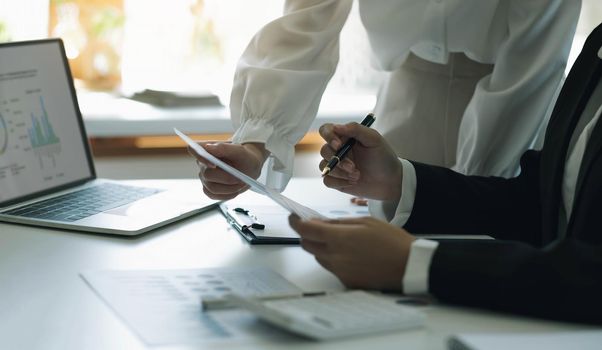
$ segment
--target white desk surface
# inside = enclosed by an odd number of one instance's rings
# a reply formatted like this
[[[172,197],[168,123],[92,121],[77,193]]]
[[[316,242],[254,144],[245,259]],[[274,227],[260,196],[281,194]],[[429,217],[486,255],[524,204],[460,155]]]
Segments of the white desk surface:
[[[251,246],[229,227],[219,212],[211,211],[134,238],[126,238],[29,227],[0,223],[0,347],[7,349],[141,349],[146,347],[83,281],[77,274],[81,271],[91,269],[159,269],[262,266],[271,268],[302,288],[310,290],[334,290],[342,287],[337,279],[319,266],[311,256],[296,246]],[[306,349],[444,349],[447,335],[458,332],[551,332],[586,328],[582,326],[515,317],[483,311],[443,306],[430,306],[427,310],[428,322],[426,327],[418,330],[322,343],[314,342],[292,337],[287,341],[270,342],[259,338],[255,342],[225,347],[229,349]],[[293,179],[286,193],[296,199],[302,198],[304,203],[336,203],[349,197],[323,187],[319,179]],[[320,190],[308,191],[308,187]]]
[[[78,99],[89,137],[110,137],[156,135],[172,135],[174,126],[186,133],[201,134],[231,133],[234,131],[230,117],[229,108],[216,106],[189,108],[162,108],[124,98],[120,98],[106,93],[83,92],[78,94]],[[324,95],[317,116],[309,130],[316,130],[321,125],[328,122],[346,123],[352,121],[360,121],[369,112],[373,110],[377,98],[372,95],[347,96],[337,95]]]

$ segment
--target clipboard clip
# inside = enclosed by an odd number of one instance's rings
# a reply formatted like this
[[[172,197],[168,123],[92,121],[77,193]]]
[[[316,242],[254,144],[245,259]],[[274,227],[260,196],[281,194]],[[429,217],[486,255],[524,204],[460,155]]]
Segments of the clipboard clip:
[[[231,219],[238,229],[242,231],[246,231],[252,229],[262,230],[265,229],[265,225],[260,223],[256,216],[252,214],[249,210],[243,208],[237,207],[233,209],[228,209],[228,213]]]
[[[259,216],[264,218],[267,222],[269,226],[265,225],[250,211],[242,207],[238,207],[235,205],[229,206],[227,202],[221,202],[218,207],[225,218],[228,224],[246,240],[251,244],[300,244],[300,239],[296,234],[288,225],[284,226],[287,222],[279,222],[283,219],[276,215],[270,214],[269,210],[259,208],[255,209]]]

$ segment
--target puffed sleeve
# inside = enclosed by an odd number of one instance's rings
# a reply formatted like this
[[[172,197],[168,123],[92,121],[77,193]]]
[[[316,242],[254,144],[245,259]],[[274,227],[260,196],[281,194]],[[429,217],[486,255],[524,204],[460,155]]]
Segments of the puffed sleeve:
[[[237,143],[254,142],[265,143],[267,149],[271,154],[272,172],[282,173],[280,177],[268,175],[268,179],[280,178],[280,184],[267,182],[270,187],[282,190],[292,174],[295,145],[308,130],[316,115],[323,92],[328,82],[334,73],[339,57],[339,34],[347,18],[352,5],[352,0],[288,0],[285,5],[284,15],[263,27],[253,38],[240,59],[236,70],[230,103],[231,116],[236,130],[232,140]]]
[[[545,129],[547,111],[562,80],[580,9],[580,1],[552,0],[528,1],[516,0],[511,2],[508,12],[508,35],[495,56],[494,70],[479,82],[463,116],[459,132],[456,163],[453,170],[467,174],[492,175],[510,177],[516,174],[521,154],[533,145],[538,133]]]

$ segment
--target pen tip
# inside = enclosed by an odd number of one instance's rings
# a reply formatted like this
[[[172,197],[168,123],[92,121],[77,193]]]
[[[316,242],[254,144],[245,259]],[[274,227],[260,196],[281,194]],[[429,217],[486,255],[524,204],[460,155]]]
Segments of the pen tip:
[[[330,171],[331,169],[329,167],[325,167],[322,171],[321,176],[322,174],[322,177],[326,176]]]

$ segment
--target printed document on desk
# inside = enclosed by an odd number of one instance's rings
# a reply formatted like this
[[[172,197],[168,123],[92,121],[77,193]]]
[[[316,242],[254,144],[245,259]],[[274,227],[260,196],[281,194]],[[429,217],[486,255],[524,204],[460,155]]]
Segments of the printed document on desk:
[[[182,132],[175,128],[174,127],[174,132],[183,140],[199,155],[228,173],[244,182],[246,184],[250,186],[253,191],[267,196],[287,210],[292,213],[294,213],[304,220],[315,218],[322,219],[326,219],[328,218],[314,210],[298,203],[297,202],[266,186],[229,165],[212,155]]]
[[[232,199],[220,204],[219,208],[233,229],[237,232],[251,244],[300,244],[299,236],[290,226],[288,221],[289,211],[273,203],[269,198],[250,191],[248,191]],[[314,209],[329,218],[345,218],[369,216],[368,207],[353,204],[346,198],[337,203],[323,204],[311,204]],[[253,227],[252,223],[259,223],[262,228]]]
[[[270,338],[274,333],[268,328],[256,323],[254,316],[245,310],[229,309],[202,312],[201,301],[210,300],[215,304],[221,300],[227,301],[227,297],[231,292],[255,298],[302,295],[302,290],[272,270],[261,268],[209,268],[205,269],[159,270],[118,270],[88,271],[81,274],[83,278],[97,294],[101,298],[130,326],[148,346],[160,346],[182,344],[210,343],[223,345],[250,341],[255,338]]]

